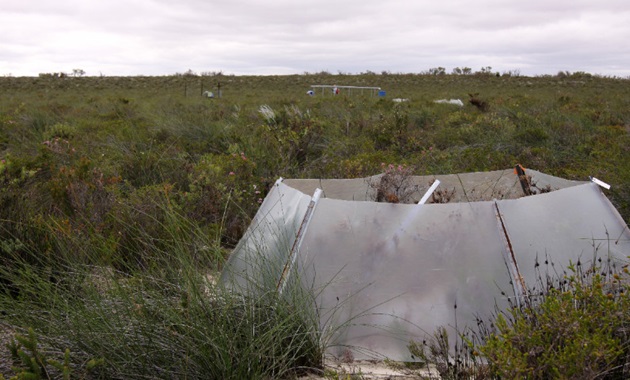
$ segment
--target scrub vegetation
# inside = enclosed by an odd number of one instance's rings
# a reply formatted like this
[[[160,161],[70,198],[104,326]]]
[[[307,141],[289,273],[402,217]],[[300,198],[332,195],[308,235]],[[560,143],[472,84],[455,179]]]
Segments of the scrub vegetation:
[[[161,77],[95,77],[43,74],[36,78],[0,77],[0,334],[9,345],[0,349],[0,375],[39,378],[283,378],[321,369],[325,339],[318,334],[317,321],[303,304],[310,301],[309,289],[281,297],[271,290],[256,298],[243,298],[222,289],[213,281],[229,253],[244,232],[271,184],[278,178],[357,178],[397,170],[419,175],[504,169],[518,164],[558,176],[582,181],[594,176],[612,185],[606,193],[626,221],[630,220],[630,81],[575,72],[534,78],[484,71],[475,73],[378,74],[369,72],[358,75],[320,73],[285,76],[240,76],[188,73]],[[546,289],[544,300],[496,318],[476,353],[488,364],[488,375],[533,378],[575,373],[569,367],[557,367],[548,345],[562,345],[562,359],[589,363],[587,376],[605,376],[626,362],[628,343],[625,333],[629,312],[624,272],[615,273],[620,278],[584,276],[578,267],[563,288]],[[306,93],[314,84],[381,87],[386,96],[341,87],[338,95],[317,88],[313,97]],[[573,324],[582,344],[578,347],[567,331],[556,331],[557,341],[533,332]],[[583,311],[603,322],[595,326],[580,324]],[[434,103],[439,99],[462,99],[464,106]],[[609,293],[612,280],[618,281],[616,291]],[[213,91],[215,98],[202,97],[204,91]]]
[[[630,375],[630,338],[629,331],[630,317],[628,264],[618,265],[611,261],[596,257],[592,264],[585,266],[579,260],[560,270],[547,260],[542,264],[536,263],[538,278],[536,284],[529,284],[520,305],[513,304],[506,310],[496,311],[491,319],[477,321],[477,326],[467,326],[456,332],[451,326],[440,327],[433,336],[422,342],[411,342],[409,350],[432,374],[444,379],[625,379]],[[455,351],[449,344],[449,338],[455,341]]]

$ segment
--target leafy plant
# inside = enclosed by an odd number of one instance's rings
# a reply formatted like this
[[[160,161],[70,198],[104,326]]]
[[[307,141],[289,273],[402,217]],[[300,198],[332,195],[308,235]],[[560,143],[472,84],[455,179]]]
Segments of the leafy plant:
[[[183,208],[187,210],[187,215],[198,222],[219,226],[223,229],[218,237],[228,246],[234,246],[247,227],[250,219],[254,214],[265,197],[267,190],[267,181],[263,178],[256,176],[256,163],[243,152],[228,154],[208,154],[201,157],[197,164],[193,167],[189,176],[190,186],[190,191],[184,194],[182,198]]]
[[[488,367],[478,355],[474,351],[470,349],[463,335],[456,337],[457,341],[453,348],[449,342],[449,337],[447,329],[441,325],[434,333],[433,337],[422,342],[418,342],[412,341],[408,347],[412,356],[419,360],[421,368],[428,370],[430,377],[432,371],[436,371],[440,379],[482,379],[489,378]]]
[[[73,371],[70,354],[70,350],[66,349],[63,353],[63,359],[60,361],[49,357],[50,355],[44,352],[41,348],[34,330],[30,328],[27,335],[16,334],[14,340],[8,343],[7,347],[9,350],[14,363],[12,369],[16,375],[9,379],[34,379],[32,380],[44,379],[61,378],[65,380],[69,380]],[[84,370],[91,371],[104,363],[103,359],[93,359],[85,363]]]
[[[488,361],[492,374],[502,377],[523,377],[535,379],[554,378],[623,378],[628,376],[626,364],[630,356],[627,316],[630,311],[630,305],[628,297],[627,266],[617,274],[612,266],[603,267],[596,264],[585,269],[579,262],[568,267],[568,273],[557,279],[550,278],[539,292],[531,294],[529,301],[521,307],[515,307],[498,315],[484,343],[476,348]]]

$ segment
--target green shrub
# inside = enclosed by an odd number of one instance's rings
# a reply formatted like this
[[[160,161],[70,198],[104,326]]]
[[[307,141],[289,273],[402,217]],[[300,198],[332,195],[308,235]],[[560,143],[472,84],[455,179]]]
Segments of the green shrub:
[[[265,123],[255,129],[255,138],[262,144],[259,149],[252,153],[257,162],[263,161],[263,165],[275,167],[281,173],[286,176],[291,175],[299,175],[307,168],[307,164],[318,159],[325,146],[324,132],[328,132],[322,122],[309,110],[301,110],[296,104],[285,106],[277,111],[266,105],[261,106],[259,111]]]
[[[482,380],[490,377],[488,366],[484,362],[483,358],[479,357],[473,350],[469,348],[467,342],[465,334],[456,337],[457,341],[452,346],[449,342],[449,335],[447,329],[442,326],[437,328],[432,337],[422,342],[418,342],[412,341],[408,347],[411,355],[418,361],[416,365],[428,371],[431,378],[433,378],[433,371],[437,372],[440,379],[449,380],[454,380],[471,379]]]
[[[538,127],[531,127],[523,129],[516,133],[515,138],[519,143],[526,145],[536,145],[543,144],[549,137],[548,133],[542,128]]]
[[[120,176],[136,188],[167,183],[176,185],[181,189],[186,189],[188,182],[187,176],[190,165],[188,155],[182,152],[179,147],[169,142],[161,143],[155,140],[151,140],[147,142],[141,141],[129,144],[125,143],[120,143],[118,147],[122,148],[119,166],[120,170]]]
[[[12,369],[16,375],[10,379],[32,379],[37,380],[42,379],[61,378],[65,380],[71,379],[72,373],[82,372],[85,373],[94,372],[97,367],[103,364],[103,359],[92,359],[85,363],[77,363],[71,362],[70,350],[66,349],[58,360],[50,357],[50,353],[44,352],[37,339],[35,332],[30,328],[27,335],[16,334],[14,340],[10,342],[7,346],[9,350],[14,364]],[[5,378],[0,373],[0,380]],[[79,367],[78,371],[72,369],[75,368]]]
[[[541,289],[531,294],[523,307],[514,307],[505,313],[499,314],[494,322],[494,330],[487,336],[483,345],[475,348],[487,359],[493,374],[500,377],[537,379],[556,378],[625,378],[628,374],[625,364],[630,357],[630,339],[627,318],[630,313],[627,277],[596,265],[584,269],[579,263],[568,267],[568,274],[557,280],[551,280]]]
[[[327,160],[322,170],[328,178],[356,178],[372,176],[383,170],[382,164],[386,162],[391,162],[396,159],[396,155],[386,152],[376,151],[353,155],[352,157],[337,157]]]
[[[183,194],[181,202],[189,217],[201,223],[220,225],[223,230],[220,237],[225,243],[231,246],[235,245],[266,195],[268,185],[266,179],[255,176],[257,165],[243,152],[228,154],[209,154],[202,156],[197,164],[193,167],[189,176],[190,186],[190,191]]]

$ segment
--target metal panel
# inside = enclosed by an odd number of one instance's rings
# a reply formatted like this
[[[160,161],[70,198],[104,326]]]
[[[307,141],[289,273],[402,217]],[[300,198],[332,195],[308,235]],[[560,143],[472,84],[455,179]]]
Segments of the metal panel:
[[[311,199],[311,197],[282,183],[277,182],[268,194],[245,234],[230,256],[221,275],[221,282],[228,285],[248,289],[255,287],[263,289],[274,289],[277,285],[286,262]]]
[[[308,281],[315,280],[315,289],[323,289],[318,300],[324,334],[329,335],[332,354],[341,355],[348,346],[353,350],[355,358],[367,358],[376,353],[399,360],[411,360],[407,347],[411,339],[422,340],[433,333],[438,325],[455,326],[455,307],[457,303],[457,321],[460,325],[476,323],[476,313],[493,312],[496,303],[507,303],[497,299],[501,287],[509,293],[512,287],[503,257],[504,248],[497,225],[492,202],[427,205],[406,205],[321,199],[305,236],[300,254],[303,276]]]
[[[617,211],[594,183],[566,180],[530,170],[526,171],[539,188],[550,186],[552,192],[523,197],[518,177],[511,170],[440,176],[413,177],[420,185],[418,200],[433,179],[439,179],[446,188],[453,186],[460,195],[454,203],[414,205],[369,202],[371,189],[365,179],[343,180],[288,180],[276,184],[264,202],[247,232],[231,256],[222,275],[223,283],[241,286],[249,291],[258,287],[275,288],[285,267],[290,268],[291,280],[286,286],[304,285],[315,294],[323,334],[333,355],[344,356],[350,349],[356,359],[387,357],[396,360],[411,360],[407,347],[411,339],[420,341],[433,334],[438,326],[453,327],[476,326],[477,316],[484,317],[508,305],[507,298],[522,293],[524,287],[536,284],[544,260],[563,268],[580,258],[586,264],[596,251],[601,258],[624,259],[630,254],[630,232]],[[327,198],[319,200],[308,223],[304,223],[311,196],[318,186]],[[297,266],[289,255],[293,246],[297,247]],[[303,223],[303,240],[296,242],[299,229]]]
[[[624,259],[630,254],[630,232],[615,208],[594,183],[586,183],[581,185],[554,192],[528,197],[517,200],[506,200],[497,202],[511,240],[515,256],[519,264],[520,272],[526,283],[532,286],[537,283],[539,275],[545,275],[546,270],[554,271],[567,266],[571,260],[575,264],[579,258],[584,265],[591,262],[595,254],[604,260],[609,258]],[[544,266],[546,260],[549,267]],[[555,268],[550,267],[552,262]]]
[[[441,183],[438,189],[453,192],[451,203],[456,202],[465,202],[488,201],[495,199],[516,199],[524,196],[518,177],[511,168],[506,170],[442,175],[412,176],[410,182],[418,188],[412,196],[417,203],[435,180],[439,180]],[[286,179],[284,183],[305,193],[312,194],[316,188],[321,188],[326,198],[345,200],[372,201],[376,200],[376,191],[369,183],[378,184],[382,175],[353,179]],[[532,183],[542,189],[548,187],[552,191],[582,184],[587,181],[574,181],[552,176],[533,170],[526,170],[526,174],[531,177]]]

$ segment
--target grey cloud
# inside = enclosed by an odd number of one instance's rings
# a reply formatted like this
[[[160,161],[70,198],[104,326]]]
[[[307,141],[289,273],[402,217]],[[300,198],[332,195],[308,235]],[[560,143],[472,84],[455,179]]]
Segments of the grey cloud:
[[[170,74],[187,70],[222,70],[229,73],[266,74],[325,70],[349,72],[373,71],[416,72],[439,66],[447,67],[466,66],[476,69],[483,66],[492,66],[499,71],[519,69],[526,74],[553,74],[559,70],[580,70],[611,75],[629,76],[630,70],[625,64],[630,50],[625,40],[629,34],[630,10],[625,0],[605,0],[598,2],[575,0],[508,2],[502,0],[454,1],[417,1],[413,0],[317,1],[272,0],[265,2],[246,0],[185,0],[176,4],[166,0],[141,0],[100,2],[84,1],[52,1],[9,2],[0,15],[0,74],[32,75],[53,70],[70,70],[80,63],[90,76],[101,72],[107,75]]]

